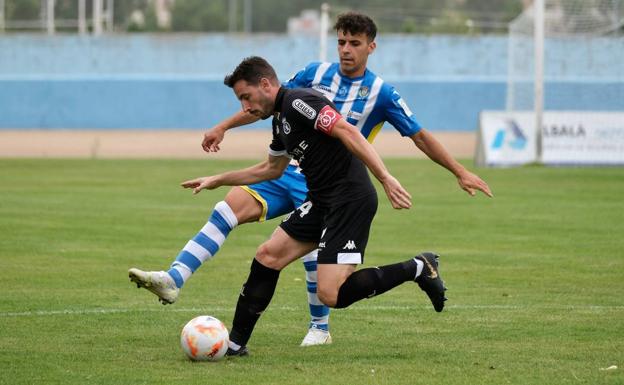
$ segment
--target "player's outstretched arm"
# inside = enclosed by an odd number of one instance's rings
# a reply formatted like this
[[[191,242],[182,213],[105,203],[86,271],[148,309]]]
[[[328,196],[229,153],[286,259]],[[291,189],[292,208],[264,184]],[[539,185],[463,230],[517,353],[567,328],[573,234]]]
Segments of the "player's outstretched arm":
[[[181,187],[193,189],[193,194],[197,194],[204,189],[210,190],[215,189],[221,186],[236,186],[252,184],[280,177],[288,165],[290,158],[281,156],[278,157],[269,155],[269,159],[248,168],[223,173],[211,176],[202,177],[186,181],[181,183]]]
[[[370,143],[363,137],[358,129],[341,118],[333,127],[330,134],[343,142],[349,151],[362,160],[377,179],[381,182],[388,197],[394,209],[411,208],[411,196],[402,186],[399,181],[390,174],[376,151]]]
[[[489,197],[494,197],[487,183],[475,174],[469,171],[454,159],[442,145],[433,135],[424,129],[411,136],[416,146],[427,155],[430,159],[444,167],[455,175],[461,188],[472,196],[476,195],[476,190],[480,191]]]
[[[221,143],[227,130],[244,125],[250,124],[256,122],[260,118],[256,116],[241,110],[230,117],[225,119],[205,132],[201,147],[207,152],[216,152],[220,150],[219,144]]]

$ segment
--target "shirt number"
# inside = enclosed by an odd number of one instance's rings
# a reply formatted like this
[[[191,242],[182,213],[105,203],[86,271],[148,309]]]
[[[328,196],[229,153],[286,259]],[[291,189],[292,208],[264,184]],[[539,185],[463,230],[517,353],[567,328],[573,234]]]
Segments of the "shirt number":
[[[310,201],[306,201],[308,202],[304,202],[298,209],[300,212],[300,217],[302,218],[309,213],[309,212],[312,207],[312,202]]]

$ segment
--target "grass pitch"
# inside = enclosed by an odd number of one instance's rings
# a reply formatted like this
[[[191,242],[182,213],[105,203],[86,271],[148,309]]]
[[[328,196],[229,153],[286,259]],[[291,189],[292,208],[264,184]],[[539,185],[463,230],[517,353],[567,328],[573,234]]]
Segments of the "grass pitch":
[[[246,276],[256,246],[266,239],[278,222],[248,225],[235,230],[214,260],[203,266],[185,286],[177,303],[164,308],[149,292],[132,287],[127,276],[127,268],[165,269],[188,240],[201,228],[215,203],[223,198],[226,188],[193,196],[178,186],[182,180],[244,165],[251,162],[149,160],[0,160],[0,259],[2,270],[0,305],[0,384],[156,384],[624,384],[624,168],[530,168],[478,170],[494,191],[495,199],[467,196],[446,171],[426,160],[388,160],[388,166],[415,198],[410,211],[393,211],[382,193],[367,252],[366,266],[404,260],[420,251],[435,250],[441,254],[441,272],[449,287],[447,309],[438,315],[415,284],[406,284],[380,297],[359,302],[348,309],[332,311],[331,321],[334,345],[308,348],[298,346],[307,329],[308,316],[303,268],[298,262],[283,271],[274,301],[263,316],[249,345],[252,356],[213,363],[192,363],[185,358],[178,344],[182,325],[198,314],[212,314],[230,326],[239,289]]]

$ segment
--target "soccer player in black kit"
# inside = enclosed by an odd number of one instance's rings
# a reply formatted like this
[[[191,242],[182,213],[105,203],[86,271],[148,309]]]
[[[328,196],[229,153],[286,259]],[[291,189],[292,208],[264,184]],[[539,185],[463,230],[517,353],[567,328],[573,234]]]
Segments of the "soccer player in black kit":
[[[250,57],[242,61],[231,74],[225,77],[224,83],[233,89],[244,110],[264,119],[273,116],[272,128],[273,136],[267,160],[249,168],[182,182],[182,186],[193,189],[195,193],[225,185],[231,186],[252,184],[279,177],[292,159],[296,160],[307,180],[309,192],[306,201],[284,219],[268,241],[260,246],[252,263],[250,273],[238,299],[230,337],[229,355],[244,355],[248,353],[246,346],[257,320],[269,304],[274,292],[281,270],[295,260],[318,247],[318,296],[323,303],[333,308],[344,308],[359,300],[379,295],[407,281],[415,281],[429,297],[436,311],[443,311],[445,288],[438,271],[437,255],[427,252],[400,263],[356,270],[356,266],[362,263],[372,221],[377,208],[377,196],[367,172],[366,166],[383,186],[388,198],[395,209],[411,208],[411,196],[387,170],[377,153],[356,128],[343,119],[332,102],[313,89],[282,89],[272,66],[261,57]]]

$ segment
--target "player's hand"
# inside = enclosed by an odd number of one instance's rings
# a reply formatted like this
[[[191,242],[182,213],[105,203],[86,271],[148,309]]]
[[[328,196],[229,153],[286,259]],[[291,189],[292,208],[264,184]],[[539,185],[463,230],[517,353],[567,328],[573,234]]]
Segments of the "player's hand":
[[[392,176],[388,176],[382,183],[387,196],[391,203],[393,208],[398,209],[409,209],[411,206],[411,195],[405,190],[397,179]]]
[[[219,145],[224,138],[225,130],[220,129],[216,127],[209,130],[204,134],[204,138],[202,142],[202,147],[205,152],[218,152],[220,149]]]
[[[186,181],[181,183],[181,187],[193,189],[193,194],[197,194],[203,189],[211,190],[216,188],[220,186],[216,176],[209,176],[205,177],[202,177]]]
[[[480,191],[489,197],[494,197],[487,183],[478,176],[474,174],[469,171],[466,171],[459,176],[458,177],[458,183],[462,189],[472,196],[476,196],[476,190]]]

